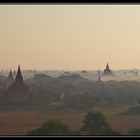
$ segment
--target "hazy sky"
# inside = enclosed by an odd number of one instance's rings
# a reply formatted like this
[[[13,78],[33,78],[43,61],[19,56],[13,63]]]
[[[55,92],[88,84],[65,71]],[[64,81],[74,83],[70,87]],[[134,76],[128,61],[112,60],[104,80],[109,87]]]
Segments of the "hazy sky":
[[[91,70],[104,69],[108,60],[111,69],[119,69],[136,68],[140,69],[140,6],[112,6],[99,6],[95,5],[89,6],[76,6],[65,5],[61,6],[57,5],[49,5],[39,6],[35,5],[29,6],[30,5],[22,6],[2,6],[1,4],[0,9],[0,68],[7,69],[11,68],[16,69],[19,63],[23,69],[54,69],[77,70]]]

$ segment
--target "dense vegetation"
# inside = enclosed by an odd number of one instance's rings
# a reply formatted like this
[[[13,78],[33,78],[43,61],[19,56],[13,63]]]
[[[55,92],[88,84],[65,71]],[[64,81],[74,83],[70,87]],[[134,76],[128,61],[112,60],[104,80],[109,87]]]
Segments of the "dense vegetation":
[[[134,105],[138,104],[138,100],[140,99],[140,82],[132,81],[121,81],[123,82],[112,81],[97,83],[99,82],[84,80],[86,79],[77,82],[77,78],[73,79],[68,83],[67,83],[65,79],[51,79],[47,80],[47,78],[45,79],[40,81],[37,79],[31,79],[27,81],[26,81],[34,92],[34,94],[39,100],[45,99],[49,102],[61,102],[60,95],[65,92],[65,87],[69,84],[71,87],[72,92],[75,94],[69,98],[64,100],[64,107],[69,106],[67,107],[76,108],[81,108],[85,109],[86,108],[91,108],[96,106],[105,107],[120,107],[130,105]]]
[[[33,93],[32,101],[30,103],[30,107],[36,108],[43,108],[43,106],[46,106],[55,104],[59,105],[55,107],[62,109],[65,108],[81,109],[85,109],[97,107],[105,107],[110,108],[123,107],[129,105],[137,105],[140,98],[140,82],[132,81],[120,81],[122,82],[112,81],[102,82],[90,81],[79,76],[80,75],[66,76],[61,76],[57,78],[53,78],[49,76],[43,75],[42,77],[36,76],[32,78],[25,80],[25,82],[30,88],[30,89]],[[3,95],[7,88],[10,84],[6,77],[2,76],[0,78],[0,95],[1,104],[3,99],[2,95]],[[63,100],[59,97],[63,94],[67,85],[70,85],[73,94],[70,98],[64,99]]]

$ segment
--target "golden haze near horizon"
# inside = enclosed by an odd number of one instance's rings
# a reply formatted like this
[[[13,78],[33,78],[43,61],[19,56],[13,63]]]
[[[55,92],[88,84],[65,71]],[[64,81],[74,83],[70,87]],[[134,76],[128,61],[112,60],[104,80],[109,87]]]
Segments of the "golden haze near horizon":
[[[1,37],[0,46],[0,68],[9,69],[9,68],[16,69],[19,63],[23,69],[49,69],[60,70],[64,69],[69,70],[91,70],[104,69],[108,61],[111,69],[125,69],[136,68],[140,69],[140,17],[139,19],[140,11],[140,6],[106,6],[108,5],[100,6],[95,5],[87,6],[80,6],[64,5],[60,6],[50,5],[39,6],[35,5],[18,5],[14,6],[2,5],[0,7],[0,39]]]

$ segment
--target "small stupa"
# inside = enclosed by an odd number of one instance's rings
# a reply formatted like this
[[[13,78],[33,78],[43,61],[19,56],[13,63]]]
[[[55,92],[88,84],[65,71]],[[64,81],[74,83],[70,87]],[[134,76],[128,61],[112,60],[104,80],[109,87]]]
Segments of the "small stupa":
[[[112,75],[112,73],[109,67],[109,66],[108,62],[104,71],[103,75]]]
[[[72,96],[73,95],[70,85],[67,85],[67,86],[64,92],[61,96],[61,99],[66,99]]]

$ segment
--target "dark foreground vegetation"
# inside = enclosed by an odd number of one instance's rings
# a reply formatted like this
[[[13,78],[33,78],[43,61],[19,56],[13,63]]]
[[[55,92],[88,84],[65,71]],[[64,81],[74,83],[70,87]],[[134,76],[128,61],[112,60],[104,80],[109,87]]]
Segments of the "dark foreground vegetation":
[[[119,82],[115,81],[105,81],[107,82],[99,81],[101,82],[94,81],[90,81],[76,74],[71,76],[62,76],[55,78],[46,75],[40,76],[35,76],[32,78],[25,80],[25,82],[28,86],[33,94],[32,98],[31,98],[30,102],[21,104],[12,105],[5,105],[4,101],[5,101],[4,94],[8,87],[11,83],[6,77],[2,76],[0,78],[0,112],[11,111],[46,111],[50,110],[54,112],[59,112],[67,110],[83,111],[94,110],[94,108],[111,109],[121,108],[131,106],[136,106],[129,109],[125,112],[118,114],[119,115],[139,115],[140,107],[138,106],[140,97],[140,82],[132,81],[123,81]],[[75,131],[72,130],[69,125],[68,125],[61,120],[50,120],[43,124],[40,128],[36,128],[28,133],[27,135],[123,135],[123,134],[113,129],[110,124],[106,119],[105,115],[101,112],[89,112],[85,117],[83,124],[79,130]],[[127,135],[139,135],[139,128],[130,128],[127,133]],[[67,92],[67,86],[70,92],[70,95],[68,90]]]
[[[61,121],[55,120],[51,120],[43,124],[41,128],[36,129],[29,132],[27,135],[119,135],[121,134],[113,130],[108,122],[107,122],[105,117],[103,113],[101,112],[90,112],[85,116],[85,120],[83,121],[83,125],[81,129],[80,130],[76,132],[72,132],[71,128],[69,126],[65,124]]]

